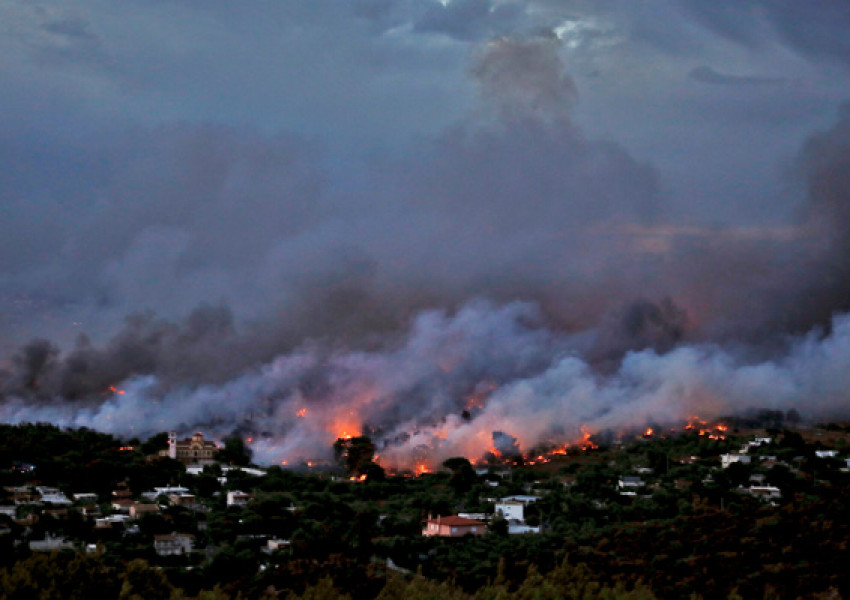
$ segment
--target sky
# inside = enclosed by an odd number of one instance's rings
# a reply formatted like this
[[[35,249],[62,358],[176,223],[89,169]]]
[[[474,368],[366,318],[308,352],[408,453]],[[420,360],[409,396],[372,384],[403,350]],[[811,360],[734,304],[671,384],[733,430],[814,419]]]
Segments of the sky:
[[[343,427],[380,437],[388,455],[476,453],[500,430],[519,438],[523,447],[592,430],[681,417],[691,411],[767,406],[818,416],[847,413],[844,338],[850,299],[850,95],[850,11],[836,0],[645,0],[330,0],[236,3],[213,0],[81,0],[77,2],[6,0],[0,10],[0,419],[11,422],[37,419],[145,436],[163,430],[260,431],[267,447],[256,450],[268,460],[319,453]]]

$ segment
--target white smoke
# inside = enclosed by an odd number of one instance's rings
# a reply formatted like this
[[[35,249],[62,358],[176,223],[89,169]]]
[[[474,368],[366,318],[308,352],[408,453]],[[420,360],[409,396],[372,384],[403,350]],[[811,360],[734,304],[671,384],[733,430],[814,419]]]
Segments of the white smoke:
[[[575,442],[586,431],[615,430],[652,423],[674,423],[695,415],[705,418],[745,411],[749,408],[797,409],[807,417],[846,415],[850,375],[850,315],[837,315],[827,336],[812,333],[796,340],[782,358],[747,364],[727,350],[713,345],[684,345],[662,354],[649,350],[627,353],[617,371],[603,376],[578,355],[576,338],[547,329],[533,304],[515,303],[499,306],[475,301],[451,315],[436,310],[421,313],[403,338],[379,350],[353,351],[310,343],[228,383],[175,389],[159,397],[156,377],[138,377],[125,382],[111,399],[94,408],[59,401],[35,406],[15,399],[0,406],[0,419],[10,423],[48,421],[67,426],[86,426],[124,436],[145,436],[169,429],[201,430],[218,437],[228,434],[236,423],[245,423],[261,434],[254,447],[256,459],[270,463],[327,457],[337,435],[372,434],[384,464],[408,467],[423,461],[433,465],[455,454],[477,459],[489,450],[496,430],[515,437],[524,453],[539,445]]]

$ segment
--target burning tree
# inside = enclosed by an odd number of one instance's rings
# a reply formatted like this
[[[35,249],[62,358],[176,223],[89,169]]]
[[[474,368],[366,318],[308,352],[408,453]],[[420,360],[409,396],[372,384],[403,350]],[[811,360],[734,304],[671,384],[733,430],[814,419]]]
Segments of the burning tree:
[[[375,446],[368,436],[359,436],[355,437],[339,437],[333,445],[334,453],[337,460],[346,470],[350,477],[365,476],[370,479],[377,479],[382,477],[383,469],[373,461],[375,450]]]

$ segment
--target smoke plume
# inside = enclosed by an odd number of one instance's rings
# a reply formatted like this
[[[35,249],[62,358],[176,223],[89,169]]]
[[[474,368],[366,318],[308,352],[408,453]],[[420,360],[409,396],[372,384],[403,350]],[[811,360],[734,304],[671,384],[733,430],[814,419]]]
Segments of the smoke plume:
[[[56,265],[35,261],[27,275],[35,289],[54,279],[58,295],[76,302],[56,301],[56,311],[99,326],[68,344],[38,338],[11,351],[0,373],[0,417],[5,422],[48,421],[141,437],[172,429],[222,436],[236,430],[253,432],[255,457],[272,463],[326,456],[337,436],[369,434],[386,465],[436,464],[449,456],[526,452],[538,446],[575,441],[590,432],[757,408],[796,409],[809,418],[845,415],[850,361],[850,264],[850,110],[844,109],[833,129],[812,136],[798,157],[799,176],[806,189],[796,221],[769,228],[708,228],[671,221],[657,172],[614,142],[589,139],[571,116],[580,98],[554,38],[492,40],[474,54],[469,78],[481,93],[476,109],[441,135],[402,155],[372,165],[366,185],[329,186],[320,151],[295,136],[267,136],[226,127],[183,125],[138,138],[132,151],[116,157],[115,177],[91,191],[97,205],[60,244],[62,258]]]

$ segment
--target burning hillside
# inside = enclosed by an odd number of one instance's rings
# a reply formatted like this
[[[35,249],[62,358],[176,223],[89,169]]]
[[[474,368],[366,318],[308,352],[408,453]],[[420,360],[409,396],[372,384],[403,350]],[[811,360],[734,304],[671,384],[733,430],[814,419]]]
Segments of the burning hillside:
[[[785,410],[801,406],[812,418],[842,411],[850,353],[850,318],[836,317],[830,335],[800,337],[781,358],[748,364],[716,346],[682,345],[662,354],[649,349],[625,354],[616,372],[601,371],[581,357],[582,338],[552,330],[534,305],[526,303],[497,304],[472,303],[452,314],[434,310],[419,315],[403,338],[394,338],[378,349],[354,351],[308,344],[220,385],[170,385],[153,375],[133,377],[121,382],[105,400],[72,403],[56,397],[36,402],[12,395],[0,406],[0,416],[6,422],[49,421],[139,437],[170,429],[207,431],[223,437],[235,429],[252,432],[254,456],[259,460],[278,464],[325,458],[335,439],[368,434],[374,441],[382,464],[392,468],[431,468],[453,455],[479,460],[523,455],[527,461],[590,443],[599,431],[639,431],[658,436],[661,424],[682,423],[709,436],[721,436],[724,429],[710,420],[717,415],[740,413],[755,406]]]

